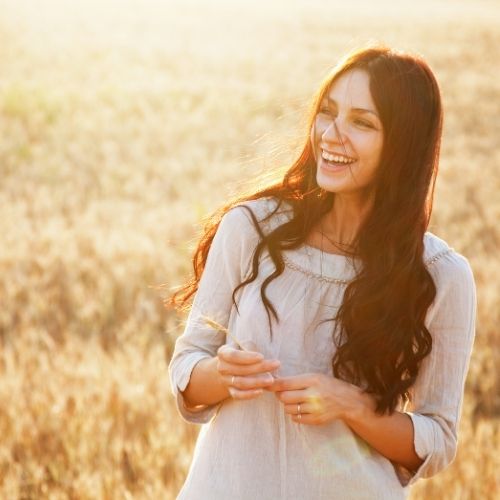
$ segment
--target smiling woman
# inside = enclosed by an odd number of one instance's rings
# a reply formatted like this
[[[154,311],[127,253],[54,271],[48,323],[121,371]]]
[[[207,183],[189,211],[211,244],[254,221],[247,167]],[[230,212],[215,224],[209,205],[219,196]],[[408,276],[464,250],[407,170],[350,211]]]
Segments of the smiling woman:
[[[444,469],[455,457],[464,384],[475,333],[476,295],[474,279],[468,261],[428,229],[438,165],[442,127],[441,95],[433,73],[423,58],[375,44],[346,55],[322,83],[311,107],[307,141],[281,182],[229,202],[212,219],[193,257],[194,277],[168,300],[169,305],[184,306],[195,295],[185,330],[177,340],[169,367],[170,383],[183,419],[203,425],[186,481],[178,499],[216,499],[295,498],[314,499],[405,498],[416,479],[431,476]]]

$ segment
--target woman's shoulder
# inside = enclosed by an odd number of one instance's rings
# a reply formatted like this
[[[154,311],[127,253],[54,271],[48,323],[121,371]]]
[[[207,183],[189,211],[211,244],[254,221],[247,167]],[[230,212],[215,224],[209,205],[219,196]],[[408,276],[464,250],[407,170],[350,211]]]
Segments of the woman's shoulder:
[[[249,221],[252,221],[252,213],[262,230],[268,231],[273,229],[289,220],[293,212],[292,207],[287,203],[274,196],[269,196],[256,199],[248,200],[239,203],[232,209],[240,212],[240,218],[244,213]]]
[[[473,336],[474,332],[473,328],[477,298],[476,297],[476,286],[473,272],[468,259],[456,251],[444,240],[431,233],[425,232],[425,249],[426,265],[436,287],[436,296],[427,313],[427,321],[434,324],[434,328],[437,324],[448,325],[452,321],[454,325],[462,324],[468,328],[468,332]],[[456,330],[446,325],[446,332],[452,332]]]
[[[456,284],[473,284],[474,280],[472,269],[468,260],[465,256],[459,253],[444,240],[431,232],[426,232],[424,236],[424,262],[432,276],[441,283],[446,282]]]

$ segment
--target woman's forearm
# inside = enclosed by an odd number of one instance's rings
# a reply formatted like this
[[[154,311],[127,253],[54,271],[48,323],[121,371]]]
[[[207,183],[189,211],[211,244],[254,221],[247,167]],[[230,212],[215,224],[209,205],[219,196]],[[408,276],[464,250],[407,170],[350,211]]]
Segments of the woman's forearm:
[[[368,394],[359,391],[352,400],[356,402],[346,414],[344,418],[345,423],[358,435],[377,451],[388,459],[401,465],[411,471],[415,470],[424,462],[416,453],[414,447],[414,433],[413,424],[409,415],[396,411],[391,415],[378,416],[374,411],[375,404],[373,398]]]
[[[185,404],[188,408],[193,408],[199,405],[210,405],[218,403],[231,396],[226,385],[224,385],[217,369],[217,356],[210,358],[204,358],[196,364],[191,373],[190,380],[186,388],[182,393],[184,398]]]

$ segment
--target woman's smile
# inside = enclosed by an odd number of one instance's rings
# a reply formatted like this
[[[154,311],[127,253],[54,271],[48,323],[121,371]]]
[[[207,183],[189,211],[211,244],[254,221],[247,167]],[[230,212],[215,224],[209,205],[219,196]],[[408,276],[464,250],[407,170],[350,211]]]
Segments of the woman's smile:
[[[323,149],[322,150],[320,165],[320,169],[321,168],[327,171],[336,172],[340,172],[346,170],[347,167],[349,167],[357,162],[356,158],[349,157],[345,155],[327,151]]]
[[[345,164],[352,163],[356,161],[356,158],[352,158],[342,154],[339,154],[322,149],[322,157],[326,160],[337,163],[341,164]]]
[[[357,163],[357,162],[346,163],[342,162],[338,162],[327,160],[322,157],[320,163],[320,168],[326,171],[326,172],[330,172],[334,173],[343,172],[348,170],[353,167],[351,166]]]

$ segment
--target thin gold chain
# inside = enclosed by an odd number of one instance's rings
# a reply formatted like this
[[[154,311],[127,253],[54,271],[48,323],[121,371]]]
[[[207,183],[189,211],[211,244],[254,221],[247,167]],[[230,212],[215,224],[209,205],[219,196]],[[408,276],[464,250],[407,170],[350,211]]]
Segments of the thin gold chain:
[[[324,233],[323,228],[323,222],[322,220],[320,225],[322,229],[318,232],[320,232],[322,236],[322,245],[323,243],[323,235],[331,243],[338,248],[340,248],[339,245],[342,246],[342,245],[345,247],[352,248],[355,246],[350,243],[346,243],[338,241],[335,241],[330,238]]]

